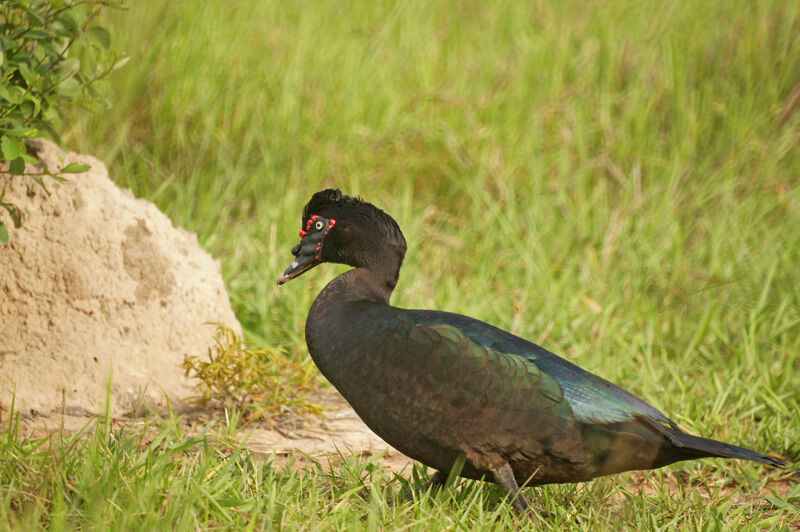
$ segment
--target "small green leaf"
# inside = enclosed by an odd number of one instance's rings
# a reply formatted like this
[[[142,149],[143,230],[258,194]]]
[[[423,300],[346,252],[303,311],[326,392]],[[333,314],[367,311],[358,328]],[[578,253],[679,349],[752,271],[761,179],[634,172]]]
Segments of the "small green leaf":
[[[34,103],[26,99],[20,105],[20,109],[25,116],[30,116],[34,115],[36,107]]]
[[[0,207],[3,207],[8,213],[12,220],[15,227],[18,228],[21,226],[21,219],[20,214],[18,209],[15,205],[7,203],[0,201]]]
[[[11,173],[15,175],[19,175],[24,174],[25,168],[25,163],[22,157],[17,157],[9,162],[9,169]]]
[[[44,181],[42,177],[34,177],[35,180],[41,187],[44,190],[48,197],[52,195],[51,194]]]
[[[59,66],[58,69],[59,76],[63,79],[70,78],[78,72],[80,68],[80,60],[73,57],[65,59]]]
[[[70,78],[65,80],[64,80],[58,84],[57,89],[58,93],[63,96],[69,98],[73,98],[79,95],[81,91],[81,86],[79,82],[74,78]]]
[[[56,32],[43,29],[34,28],[27,31],[26,33],[26,37],[39,40],[47,40],[52,39],[57,37]]]
[[[5,121],[8,126],[5,130],[4,134],[9,136],[16,137],[31,137],[36,135],[37,130],[32,128],[18,127],[18,121],[10,118]]]
[[[111,41],[111,37],[109,31],[105,28],[99,26],[95,26],[88,29],[87,33],[97,41],[104,49],[109,49]]]
[[[29,24],[32,26],[42,25],[44,23],[44,19],[40,15],[34,11],[24,6],[20,6],[26,11],[28,19]]]
[[[80,26],[72,15],[67,11],[63,11],[61,15],[57,18],[65,27],[74,32],[80,31]]]
[[[3,158],[7,161],[11,161],[21,156],[24,150],[24,143],[19,139],[4,135],[0,141],[0,148],[2,151]]]
[[[35,84],[36,79],[36,75],[30,68],[26,63],[18,63],[17,67],[20,73],[28,84],[31,85]]]
[[[61,169],[59,173],[82,173],[88,171],[91,167],[88,165],[84,165],[76,163],[72,163]]]
[[[0,222],[0,241],[3,245],[7,245],[8,243],[9,237],[8,232],[3,222]]]
[[[9,87],[0,87],[1,93],[0,91],[0,96],[7,100],[13,104],[18,104],[22,102],[26,91],[22,87],[14,85]]]
[[[25,97],[25,102],[29,102],[33,105],[34,109],[33,115],[34,114],[38,114],[41,110],[41,103],[39,99],[30,95],[29,95]]]
[[[114,64],[111,70],[113,71],[118,69],[122,67],[130,61],[130,57],[124,57],[124,58],[120,60]]]

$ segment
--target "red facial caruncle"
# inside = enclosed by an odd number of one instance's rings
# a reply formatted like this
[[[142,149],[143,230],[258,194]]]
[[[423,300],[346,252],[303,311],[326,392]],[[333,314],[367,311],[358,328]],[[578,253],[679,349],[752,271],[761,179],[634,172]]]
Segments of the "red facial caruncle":
[[[313,221],[317,219],[319,215],[312,215],[308,220],[306,225],[305,230],[300,230],[299,235],[301,238],[305,236],[308,232]]]
[[[312,225],[315,221],[320,220],[318,224],[322,223],[323,225],[315,228],[316,231],[322,231],[324,228],[324,232],[320,235],[314,234],[314,240],[318,239],[315,250],[317,254],[315,257],[318,261],[320,257],[319,253],[322,247],[323,240],[325,236],[336,223],[336,219],[329,219],[321,218],[317,215],[312,215],[307,221],[305,228],[299,231],[299,236],[302,238],[306,237],[312,230]]]

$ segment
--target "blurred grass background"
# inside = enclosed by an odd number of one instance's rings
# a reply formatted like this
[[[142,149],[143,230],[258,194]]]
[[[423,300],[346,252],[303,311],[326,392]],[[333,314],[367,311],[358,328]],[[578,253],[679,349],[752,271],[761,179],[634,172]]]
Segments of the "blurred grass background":
[[[310,303],[323,285],[344,268],[326,265],[278,290],[274,281],[290,261],[303,205],[315,190],[332,186],[363,197],[395,216],[410,246],[393,303],[399,306],[442,309],[472,315],[530,339],[627,388],[667,412],[689,431],[794,457],[800,455],[800,25],[800,3],[789,0],[722,0],[578,2],[323,2],[139,0],[128,11],[108,13],[115,45],[132,58],[113,78],[113,107],[98,117],[77,113],[64,119],[65,145],[103,158],[117,183],[158,204],[176,223],[199,233],[201,243],[220,259],[233,304],[250,341],[284,347],[306,358],[303,324]],[[718,461],[711,470],[744,466]]]
[[[341,268],[325,266],[278,291],[274,281],[290,260],[302,206],[315,190],[333,185],[362,196],[395,216],[406,234],[410,249],[394,302],[401,306],[444,309],[474,315],[537,341],[645,394],[663,408],[698,419],[728,385],[758,379],[759,386],[736,386],[728,392],[778,407],[763,396],[799,390],[800,357],[800,4],[784,1],[613,2],[588,6],[583,2],[482,3],[282,2],[171,2],[153,0],[134,3],[129,11],[110,12],[117,47],[130,53],[131,62],[114,76],[114,107],[102,115],[71,120],[66,145],[102,157],[120,184],[155,202],[178,224],[199,232],[202,244],[221,259],[234,306],[251,340],[304,345],[302,325],[313,296]],[[695,402],[683,400],[696,379],[711,382],[721,383],[690,390]]]

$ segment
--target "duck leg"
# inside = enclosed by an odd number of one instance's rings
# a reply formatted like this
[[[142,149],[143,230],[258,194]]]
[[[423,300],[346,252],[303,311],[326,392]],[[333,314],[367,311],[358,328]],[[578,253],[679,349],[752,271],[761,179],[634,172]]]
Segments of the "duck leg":
[[[398,503],[409,502],[413,500],[414,496],[425,492],[429,490],[434,491],[444,486],[446,483],[448,476],[448,472],[438,471],[431,477],[431,479],[422,486],[409,489],[400,495]]]
[[[524,515],[533,512],[538,514],[543,517],[548,517],[552,514],[545,510],[532,505],[521,491],[514,476],[511,466],[506,462],[501,466],[492,470],[495,481],[511,499],[512,506],[518,515]]]

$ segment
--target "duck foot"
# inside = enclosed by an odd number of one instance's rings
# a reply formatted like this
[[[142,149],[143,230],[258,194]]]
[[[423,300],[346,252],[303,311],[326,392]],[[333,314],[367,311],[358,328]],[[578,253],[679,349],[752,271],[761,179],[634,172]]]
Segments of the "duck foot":
[[[526,515],[546,518],[553,517],[552,513],[536,506],[531,503],[520,490],[510,466],[507,462],[504,465],[492,470],[496,482],[510,498],[514,510],[519,516]]]

